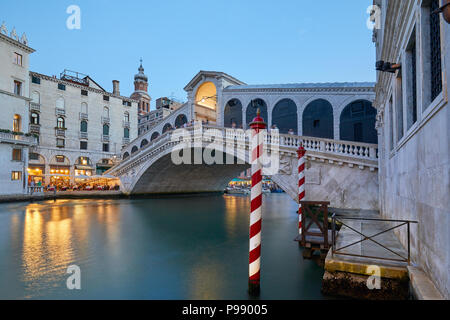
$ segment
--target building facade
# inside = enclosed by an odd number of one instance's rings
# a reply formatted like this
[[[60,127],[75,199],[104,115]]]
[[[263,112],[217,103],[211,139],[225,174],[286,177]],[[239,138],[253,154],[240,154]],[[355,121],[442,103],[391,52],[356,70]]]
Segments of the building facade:
[[[31,105],[29,117],[31,131],[39,135],[39,144],[30,155],[29,167],[30,179],[37,183],[41,182],[47,185],[65,186],[74,185],[81,182],[88,176],[101,174],[112,166],[122,147],[137,136],[137,117],[138,101],[120,95],[119,81],[113,80],[113,93],[108,92],[87,75],[65,70],[59,78],[34,72],[29,73]]]
[[[28,46],[28,41],[24,33],[21,38],[18,37],[15,28],[9,34],[7,28],[4,23],[0,28],[0,59],[1,63],[0,72],[0,105],[2,108],[2,117],[0,117],[0,162],[2,166],[0,173],[0,194],[22,194],[27,192],[27,182],[28,176],[27,172],[29,151],[36,143],[36,137],[29,133],[29,128],[28,117],[30,104],[29,93],[29,55],[35,51]]]
[[[375,107],[377,108],[377,125],[379,137],[379,169],[380,209],[383,216],[387,218],[419,221],[411,231],[411,251],[413,260],[426,272],[445,298],[450,299],[450,162],[450,111],[448,103],[450,60],[450,27],[436,11],[445,2],[438,0],[413,0],[409,1],[377,0],[373,3],[380,8],[380,28],[374,30],[378,67]],[[398,237],[406,248],[408,240],[406,230],[399,230]],[[381,68],[383,64],[389,68]]]

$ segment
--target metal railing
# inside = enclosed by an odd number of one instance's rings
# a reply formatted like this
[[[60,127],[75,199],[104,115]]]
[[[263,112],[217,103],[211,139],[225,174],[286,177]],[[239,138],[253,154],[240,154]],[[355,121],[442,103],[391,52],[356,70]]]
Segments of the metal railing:
[[[350,256],[384,260],[410,263],[411,259],[410,230],[410,226],[412,223],[417,224],[417,221],[403,220],[393,220],[377,218],[344,217],[342,216],[337,217],[335,213],[332,216],[332,255],[336,254]],[[405,257],[377,241],[373,238],[402,227],[406,225],[407,231],[407,257]],[[392,258],[368,255],[349,253],[343,252],[343,250],[368,240],[372,242],[398,257],[400,258]],[[392,223],[400,223],[393,227],[389,227],[386,229],[369,236],[347,224],[342,220],[363,221],[381,222]],[[362,239],[343,246],[339,248],[336,248],[336,240],[337,236],[336,231],[336,224],[339,223],[362,237]]]
[[[31,102],[30,103],[30,111],[35,111],[40,112],[40,105],[39,103]]]

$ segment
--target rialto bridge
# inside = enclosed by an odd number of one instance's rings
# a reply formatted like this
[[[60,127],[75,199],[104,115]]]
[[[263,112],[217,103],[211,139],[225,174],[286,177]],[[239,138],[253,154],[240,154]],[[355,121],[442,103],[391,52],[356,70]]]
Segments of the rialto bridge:
[[[156,139],[149,141],[151,135],[150,131],[133,141],[122,153],[122,161],[107,172],[120,178],[122,191],[127,194],[167,194],[213,192],[222,192],[230,180],[249,167],[249,135],[244,130],[202,125],[198,123],[192,127],[167,131]],[[306,179],[306,199],[315,200],[330,200],[333,207],[348,208],[376,209],[378,205],[378,195],[377,162],[378,152],[377,145],[371,144],[280,134],[270,131],[266,134],[264,148],[272,162],[268,165],[271,179],[276,183],[295,200],[297,199],[297,150],[302,140],[307,152]],[[207,154],[215,160],[207,161]],[[196,161],[196,154],[200,155]],[[179,161],[180,157],[186,161]]]
[[[375,124],[376,111],[373,107],[374,83],[343,83],[264,85],[247,85],[231,76],[221,72],[200,71],[184,88],[188,96],[187,102],[122,149],[121,162],[107,172],[120,178],[122,191],[128,194],[222,192],[230,180],[249,167],[249,141],[245,131],[259,108],[269,127],[277,126],[277,131],[269,130],[266,141],[266,148],[279,165],[278,171],[270,177],[294,199],[297,200],[297,149],[302,140],[307,151],[306,186],[306,200],[330,200],[332,206],[342,208],[378,209],[378,154]],[[232,164],[186,163],[178,164],[173,161],[173,150],[182,146],[189,153],[202,154],[212,149],[236,160]],[[197,125],[191,127],[191,120],[196,121]],[[275,137],[272,132],[278,132]]]

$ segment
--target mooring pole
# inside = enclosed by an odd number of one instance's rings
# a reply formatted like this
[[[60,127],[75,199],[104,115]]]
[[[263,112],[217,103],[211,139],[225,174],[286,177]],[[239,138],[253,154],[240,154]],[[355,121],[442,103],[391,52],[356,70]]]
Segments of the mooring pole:
[[[305,154],[306,152],[303,146],[303,143],[301,142],[299,147],[297,151],[298,157],[298,194],[299,208],[298,206],[299,222],[298,226],[299,228],[299,235],[302,236],[302,208],[301,201],[304,199],[305,195],[305,177],[304,173],[305,167]]]
[[[266,126],[263,119],[260,116],[260,111],[258,108],[257,115],[249,125],[252,130],[251,151],[252,149],[251,160],[252,179],[251,196],[251,208],[250,219],[249,242],[249,294],[255,296],[259,295],[260,289],[260,267],[261,245],[262,200],[262,168],[261,159],[263,151],[264,133]]]

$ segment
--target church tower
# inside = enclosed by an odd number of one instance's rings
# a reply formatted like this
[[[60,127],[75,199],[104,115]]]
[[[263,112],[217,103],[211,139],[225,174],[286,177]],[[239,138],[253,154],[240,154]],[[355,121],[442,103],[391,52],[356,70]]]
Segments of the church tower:
[[[134,77],[134,82],[135,90],[130,97],[131,98],[139,101],[138,106],[138,116],[143,116],[150,112],[150,104],[151,98],[148,92],[148,77],[144,73],[144,69],[142,65],[142,58],[140,61],[140,66],[138,69],[138,73]]]

